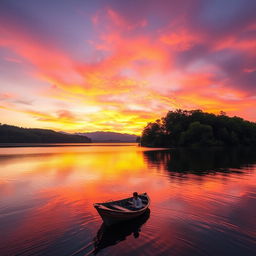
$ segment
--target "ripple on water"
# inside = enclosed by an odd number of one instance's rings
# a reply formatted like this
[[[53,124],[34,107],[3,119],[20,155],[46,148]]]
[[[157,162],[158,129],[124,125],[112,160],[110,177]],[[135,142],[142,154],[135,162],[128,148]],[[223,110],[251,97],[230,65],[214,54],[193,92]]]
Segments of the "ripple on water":
[[[162,255],[183,256],[213,255],[255,256],[255,214],[256,210],[255,171],[255,158],[239,160],[239,153],[229,159],[229,155],[219,154],[215,157],[214,153],[205,167],[201,165],[201,160],[194,155],[188,159],[190,152],[175,154],[169,152],[145,153],[141,147],[137,152],[136,147],[109,150],[106,146],[93,149],[93,146],[85,150],[81,148],[77,151],[72,148],[45,150],[43,155],[40,148],[28,150],[29,156],[19,148],[20,154],[0,158],[0,165],[6,169],[0,173],[0,224],[1,234],[0,256],[21,255],[41,255],[45,256],[60,255],[91,255],[97,253],[101,255]],[[92,205],[95,202],[111,198],[119,198],[135,190],[148,192],[152,200],[149,217],[136,223],[122,224],[118,227],[107,229],[102,225],[102,221]],[[243,167],[249,161],[253,164]],[[236,164],[240,169],[235,170]],[[228,169],[230,163],[232,169]]]

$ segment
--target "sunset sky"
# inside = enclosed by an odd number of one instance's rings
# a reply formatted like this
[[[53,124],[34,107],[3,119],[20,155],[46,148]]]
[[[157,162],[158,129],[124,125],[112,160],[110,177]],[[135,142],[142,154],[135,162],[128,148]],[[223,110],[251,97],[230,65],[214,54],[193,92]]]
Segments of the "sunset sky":
[[[146,123],[165,115],[169,110],[182,109],[201,109],[208,112],[218,113],[222,110],[231,116],[237,115],[252,121],[256,121],[256,0],[250,0],[138,0],[134,1],[110,0],[43,0],[0,0],[0,122],[25,127],[47,128],[70,132],[113,131],[139,134]]]

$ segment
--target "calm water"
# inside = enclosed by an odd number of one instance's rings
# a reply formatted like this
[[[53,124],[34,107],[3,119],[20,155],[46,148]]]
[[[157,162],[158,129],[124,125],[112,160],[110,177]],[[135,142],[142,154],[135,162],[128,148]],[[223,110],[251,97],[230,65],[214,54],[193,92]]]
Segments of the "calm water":
[[[189,150],[175,150],[169,151],[140,148],[135,145],[105,145],[96,144],[89,146],[0,148],[0,255],[95,255],[197,255],[232,255],[251,256],[256,255],[256,154],[253,150],[205,150],[201,151]],[[133,191],[148,192],[152,201],[150,211],[136,221],[113,228],[106,228],[92,205],[95,202],[105,201],[129,196]]]

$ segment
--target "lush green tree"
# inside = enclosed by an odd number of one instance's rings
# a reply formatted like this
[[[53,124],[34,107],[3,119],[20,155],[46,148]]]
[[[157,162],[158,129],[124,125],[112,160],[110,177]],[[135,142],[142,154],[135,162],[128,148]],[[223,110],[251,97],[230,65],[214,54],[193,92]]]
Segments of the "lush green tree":
[[[179,144],[180,145],[184,146],[193,145],[212,145],[213,143],[214,138],[213,135],[213,130],[211,126],[209,125],[201,124],[200,122],[196,121],[189,125],[189,127],[186,131],[182,132],[180,137]]]
[[[162,129],[161,121],[159,120],[157,120],[157,121],[153,123],[149,123],[145,128],[142,135],[141,140],[141,144],[147,144],[147,145],[155,147],[156,146],[160,146],[163,142],[164,144],[163,139],[164,133]]]
[[[148,124],[144,129],[142,133],[141,142],[143,146],[159,147],[194,146],[224,146],[247,145],[256,145],[256,123],[247,121],[239,117],[228,117],[225,112],[222,112],[218,115],[207,113],[200,110],[196,110],[188,111],[179,109],[175,111],[169,111],[166,116]]]

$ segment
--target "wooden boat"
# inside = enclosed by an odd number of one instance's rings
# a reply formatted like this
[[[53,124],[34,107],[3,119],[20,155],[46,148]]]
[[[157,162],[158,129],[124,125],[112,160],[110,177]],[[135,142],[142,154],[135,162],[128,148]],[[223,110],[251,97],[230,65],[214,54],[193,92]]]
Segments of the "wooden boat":
[[[135,218],[143,214],[148,208],[150,203],[150,199],[146,192],[138,195],[141,200],[142,200],[143,206],[142,208],[138,209],[133,209],[131,206],[130,202],[132,201],[132,197],[120,200],[102,203],[95,203],[94,206],[98,212],[104,222],[107,226],[124,221],[130,220]]]

